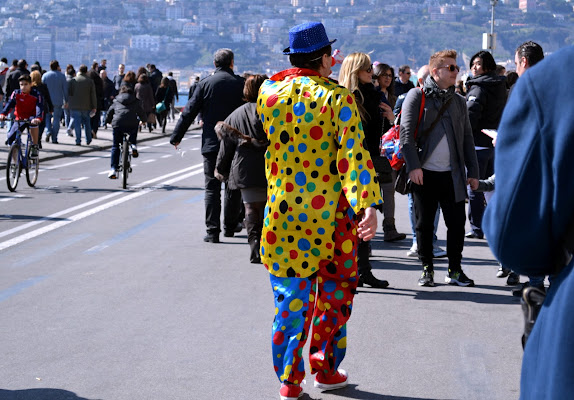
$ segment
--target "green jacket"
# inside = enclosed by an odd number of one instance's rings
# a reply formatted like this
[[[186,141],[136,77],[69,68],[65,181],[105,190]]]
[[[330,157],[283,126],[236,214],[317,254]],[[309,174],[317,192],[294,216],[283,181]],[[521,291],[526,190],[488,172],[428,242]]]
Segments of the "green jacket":
[[[73,110],[88,111],[97,108],[97,103],[95,85],[92,79],[83,74],[79,74],[69,82],[68,89],[68,104],[70,109]]]

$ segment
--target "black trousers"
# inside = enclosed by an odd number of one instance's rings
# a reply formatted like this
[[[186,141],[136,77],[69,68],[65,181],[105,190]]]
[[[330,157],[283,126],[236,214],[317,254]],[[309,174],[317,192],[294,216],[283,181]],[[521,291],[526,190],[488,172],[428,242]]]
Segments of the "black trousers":
[[[204,163],[205,191],[205,220],[207,233],[212,234],[219,234],[221,231],[220,227],[221,205],[221,183],[214,175],[217,157],[217,152],[203,153]],[[224,225],[225,229],[233,232],[243,217],[241,194],[240,190],[230,190],[225,184],[224,207]]]
[[[449,262],[449,269],[456,271],[461,271],[462,250],[464,246],[465,224],[465,201],[455,202],[454,187],[451,172],[436,172],[423,169],[423,185],[412,184],[412,194],[416,219],[417,244],[419,257],[423,265],[433,266],[433,235],[435,214],[440,204],[447,229],[447,254]]]

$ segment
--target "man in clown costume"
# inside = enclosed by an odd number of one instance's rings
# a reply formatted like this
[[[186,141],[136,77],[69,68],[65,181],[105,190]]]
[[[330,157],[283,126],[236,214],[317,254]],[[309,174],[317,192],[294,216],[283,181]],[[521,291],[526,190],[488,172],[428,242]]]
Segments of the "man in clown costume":
[[[280,394],[281,400],[294,400],[303,395],[301,384],[306,374],[302,354],[307,338],[311,338],[309,359],[312,374],[316,374],[314,386],[323,390],[340,389],[348,384],[348,374],[338,367],[344,357],[346,348],[346,323],[351,314],[353,297],[358,283],[357,262],[357,239],[370,240],[376,234],[377,220],[375,207],[382,206],[380,189],[369,153],[363,146],[363,131],[354,97],[348,90],[328,78],[332,68],[331,44],[321,23],[311,22],[293,27],[289,32],[290,46],[283,52],[289,56],[293,68],[278,73],[262,85],[256,107],[270,142],[266,155],[267,201],[261,243],[261,259],[269,273],[276,306],[272,334],[272,348],[274,367],[281,384]]]

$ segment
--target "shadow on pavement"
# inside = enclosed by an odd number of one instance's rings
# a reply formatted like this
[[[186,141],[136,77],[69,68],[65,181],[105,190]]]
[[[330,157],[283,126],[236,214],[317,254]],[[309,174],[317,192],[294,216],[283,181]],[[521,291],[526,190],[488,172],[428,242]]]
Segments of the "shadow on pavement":
[[[351,384],[346,387],[342,389],[329,392],[329,396],[340,396],[345,398],[367,400],[434,400],[430,398],[411,397],[397,396],[387,395],[369,392],[358,389],[358,385]],[[301,398],[307,400],[320,400],[322,397],[311,397],[306,394]]]
[[[3,214],[5,215],[0,215],[0,220],[16,220],[25,221],[29,220],[36,221],[34,220],[51,221],[65,221],[69,219],[65,218],[58,218],[41,216],[25,215],[9,215]]]
[[[371,288],[367,286],[357,289],[357,295],[363,294],[374,294],[411,297],[415,300],[463,301],[484,304],[516,305],[520,303],[520,299],[511,295],[509,288],[477,285],[473,288],[467,288],[468,291],[443,291],[442,288],[455,288],[455,286],[437,282],[435,288],[429,288],[426,290],[392,288],[392,282],[388,288],[382,289]],[[502,294],[494,293],[480,293],[471,291],[476,288],[481,289],[502,289],[508,292]],[[416,285],[415,281],[412,285]]]
[[[89,399],[77,396],[75,393],[69,391],[58,389],[42,388],[40,389],[10,390],[0,389],[0,400],[97,400],[95,399]]]
[[[496,304],[517,305],[520,300],[513,296],[510,293],[506,294],[500,294],[480,293],[468,291],[461,292],[461,291],[454,292],[450,291],[446,292],[442,291],[421,291],[413,298],[417,300],[429,300],[452,301],[463,301],[481,304]],[[472,291],[472,288],[468,289]]]

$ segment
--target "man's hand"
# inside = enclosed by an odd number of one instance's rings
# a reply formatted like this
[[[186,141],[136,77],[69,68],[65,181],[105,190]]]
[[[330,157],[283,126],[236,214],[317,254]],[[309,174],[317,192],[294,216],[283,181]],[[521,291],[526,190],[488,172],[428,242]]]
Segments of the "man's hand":
[[[470,186],[470,187],[473,191],[477,189],[478,189],[479,184],[479,180],[475,178],[469,178],[468,177],[467,182]]]
[[[423,172],[421,168],[417,168],[409,172],[409,179],[415,184],[420,185],[418,186],[423,185]]]
[[[369,241],[375,236],[377,228],[377,210],[369,206],[365,211],[361,220],[358,225],[358,236],[365,241]]]
[[[0,114],[0,121],[4,121],[6,120],[6,116],[2,114]]]
[[[31,123],[31,124],[35,125],[39,125],[41,122],[41,120],[37,118],[35,118],[30,121]]]

